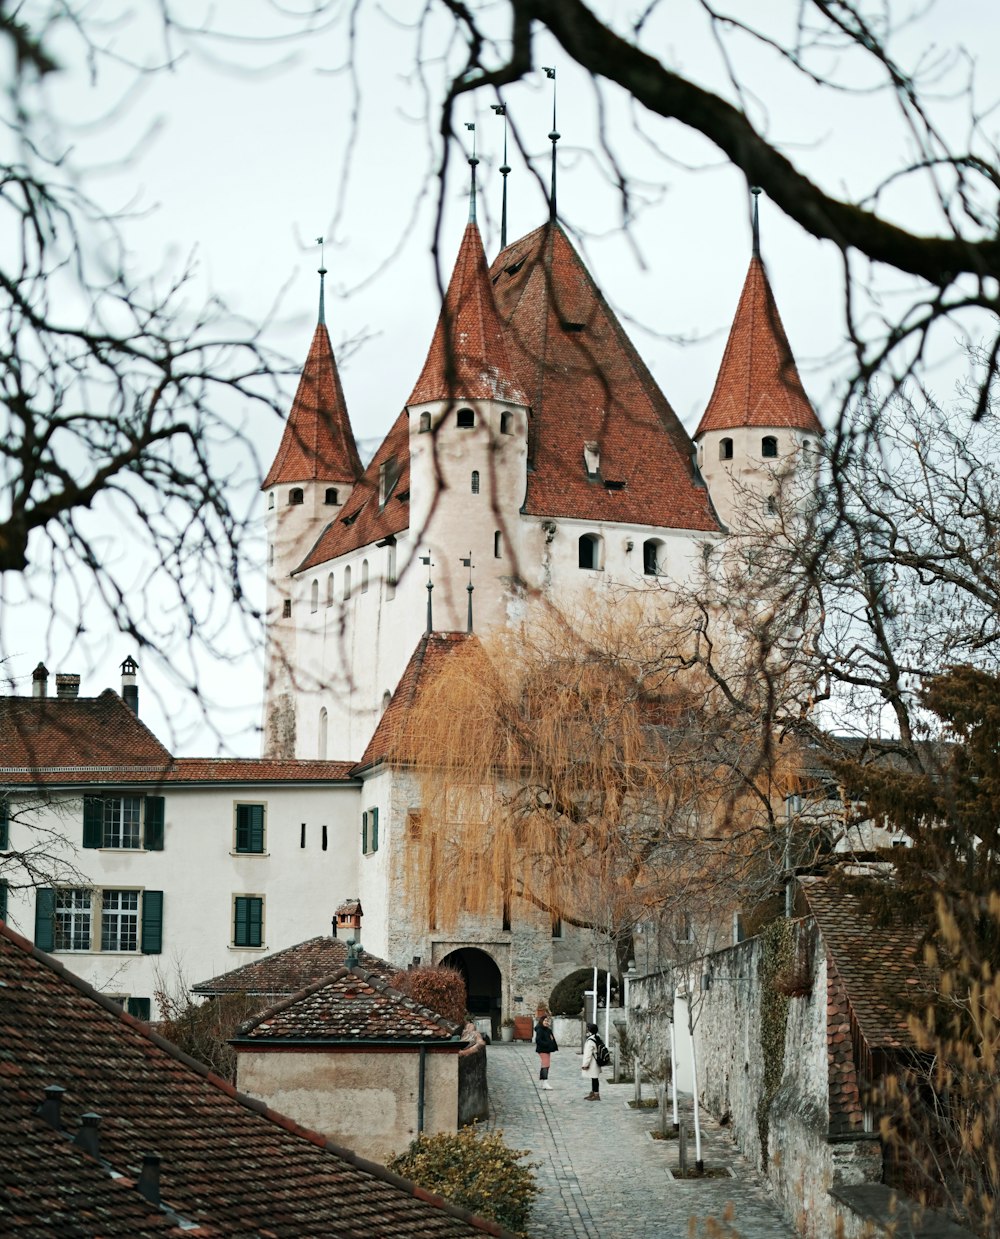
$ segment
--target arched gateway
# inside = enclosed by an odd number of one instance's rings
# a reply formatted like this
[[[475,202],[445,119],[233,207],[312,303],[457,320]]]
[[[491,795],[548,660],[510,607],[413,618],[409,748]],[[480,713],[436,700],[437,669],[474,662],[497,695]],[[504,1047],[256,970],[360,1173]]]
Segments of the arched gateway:
[[[489,953],[477,948],[467,947],[454,950],[440,960],[441,965],[453,967],[461,973],[466,983],[468,1011],[475,1017],[490,1017],[493,1037],[498,1035],[501,1009],[502,979],[499,967]]]

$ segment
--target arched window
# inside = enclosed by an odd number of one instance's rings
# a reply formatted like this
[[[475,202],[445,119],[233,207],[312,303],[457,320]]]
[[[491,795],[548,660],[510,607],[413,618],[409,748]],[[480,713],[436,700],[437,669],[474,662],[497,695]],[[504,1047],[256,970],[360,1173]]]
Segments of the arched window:
[[[301,505],[304,501],[304,493],[302,488],[294,488],[290,490],[288,499],[289,505]]]
[[[431,416],[430,412],[421,412],[419,419],[419,433],[425,433],[431,431]]]
[[[329,607],[333,605],[334,601],[335,586],[334,579],[334,573],[328,573],[326,589],[326,606]]]
[[[327,747],[328,715],[327,710],[324,706],[320,711],[319,717],[318,738],[318,759],[325,760],[327,756]]]
[[[727,437],[720,440],[720,451],[719,456],[721,460],[732,460],[734,455],[733,446],[733,440]]]
[[[272,492],[269,492],[268,501],[268,508],[272,510],[275,506],[275,498],[273,490]]]
[[[361,568],[361,581],[360,585],[361,593],[365,593],[368,591],[369,583],[369,564],[367,559],[364,559]]]
[[[317,578],[312,580],[310,590],[310,610],[315,613],[318,609],[319,593],[319,583]]]
[[[778,455],[778,446],[776,437],[772,436],[764,436],[761,441],[761,453],[763,458],[776,458]]]
[[[580,569],[599,570],[602,566],[601,558],[602,554],[602,540],[598,534],[584,534],[579,538],[578,549],[578,565]]]
[[[473,470],[471,474],[471,493],[475,495],[480,494],[480,475],[478,470]]]
[[[383,694],[381,706],[382,713],[384,713],[390,704],[392,697],[391,691],[387,691]]]
[[[324,501],[326,505],[337,505],[339,501],[337,488],[331,488],[326,488],[325,492]]]
[[[350,566],[346,566],[344,572],[343,597],[345,601],[351,599],[351,570]]]
[[[502,534],[499,530],[494,533],[494,558],[502,558]]]
[[[500,419],[500,433],[506,435],[511,435],[514,433],[513,424],[513,414],[510,412],[502,412]]]
[[[643,542],[643,571],[644,575],[657,576],[663,572],[664,545],[660,540],[651,539]]]
[[[462,408],[457,411],[456,420],[456,425],[460,428],[473,428],[475,425],[475,414],[473,409],[469,408]]]
[[[393,543],[386,548],[386,562],[385,573],[386,595],[386,599],[391,599],[395,596],[397,567],[396,564],[396,546]]]

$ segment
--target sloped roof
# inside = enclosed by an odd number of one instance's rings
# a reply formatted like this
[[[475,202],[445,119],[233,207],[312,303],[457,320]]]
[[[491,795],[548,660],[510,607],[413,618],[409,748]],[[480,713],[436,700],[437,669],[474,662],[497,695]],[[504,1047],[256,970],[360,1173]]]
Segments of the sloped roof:
[[[238,1048],[241,1042],[289,1041],[343,1043],[366,1041],[462,1044],[460,1027],[390,987],[386,981],[361,967],[346,968],[298,992],[242,1024],[232,1039]]]
[[[9,773],[37,768],[90,767],[151,767],[161,770],[170,760],[169,752],[116,692],[107,689],[96,697],[0,697],[0,768],[5,768],[4,781]]]
[[[799,880],[807,906],[819,926],[829,958],[833,960],[846,992],[849,1009],[868,1048],[874,1050],[911,1048],[914,1042],[907,1026],[907,1007],[929,987],[930,979],[923,961],[920,929],[906,925],[877,925],[859,897],[822,879],[805,877]]]
[[[262,490],[279,483],[314,481],[352,482],[362,474],[362,467],[348,415],[338,370],[326,325],[321,321],[316,327],[294,399],[275,458],[262,485]]]
[[[748,427],[797,429],[820,435],[822,428],[804,390],[762,261],[753,255],[725,349],[713,392],[695,434],[696,439],[705,432]]]
[[[706,490],[696,477],[691,440],[561,227],[548,223],[502,251],[490,269],[500,315],[507,325],[507,345],[516,373],[531,402],[528,483],[524,511],[530,514],[710,531],[719,528]],[[599,476],[588,478],[584,458],[584,443],[597,443],[600,455]]]
[[[181,1220],[210,1235],[299,1239],[306,1235],[335,1235],[348,1239],[368,1239],[373,1235],[414,1239],[455,1239],[477,1233],[504,1234],[495,1224],[478,1219],[248,1098],[132,1018],[7,927],[0,925],[0,1103],[4,1126],[4,1155],[0,1162],[0,1231],[32,1239],[55,1235],[96,1235],[136,1239],[179,1232]],[[133,1186],[144,1154],[155,1151],[161,1158],[161,1207],[146,1203]],[[93,1159],[72,1143],[86,1111],[100,1115],[100,1160]],[[49,1085],[64,1088],[59,1132],[37,1113]]]
[[[452,398],[497,400],[525,405],[529,402],[514,377],[504,338],[504,330],[495,304],[482,241],[477,224],[471,220],[466,228],[425,363],[408,401],[407,406]]]
[[[406,667],[397,687],[372,736],[360,761],[354,768],[356,773],[387,758],[392,754],[419,691],[436,677],[450,656],[479,639],[472,633],[434,632],[422,636]]]
[[[340,515],[324,531],[313,548],[296,571],[300,572],[402,532],[409,527],[409,501],[410,469],[408,413],[404,408],[398,417],[345,504]],[[379,505],[379,478],[382,465],[395,458],[398,480],[383,505]]]
[[[242,992],[252,996],[264,995],[273,998],[292,995],[331,976],[346,965],[347,953],[346,939],[317,936],[192,986],[192,992],[202,995],[214,995]],[[370,974],[390,978],[399,970],[392,965],[362,949],[359,953],[359,963]]]

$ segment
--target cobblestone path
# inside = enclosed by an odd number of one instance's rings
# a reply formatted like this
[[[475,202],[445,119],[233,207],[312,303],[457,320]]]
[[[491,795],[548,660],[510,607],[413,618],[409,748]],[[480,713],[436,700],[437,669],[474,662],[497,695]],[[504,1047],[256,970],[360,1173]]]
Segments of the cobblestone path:
[[[530,1150],[531,1160],[542,1163],[536,1172],[541,1191],[535,1206],[530,1233],[538,1239],[794,1239],[795,1231],[783,1220],[759,1178],[738,1153],[727,1133],[703,1115],[703,1156],[706,1167],[731,1167],[735,1178],[682,1181],[672,1179],[667,1169],[677,1165],[677,1141],[656,1142],[648,1134],[654,1125],[656,1111],[635,1111],[626,1104],[633,1095],[633,1084],[602,1084],[602,1101],[585,1103],[578,1054],[564,1048],[553,1057],[552,1092],[538,1090],[536,1054],[530,1042],[492,1045],[487,1053],[492,1126],[502,1128],[509,1145]],[[693,1140],[688,1155],[694,1160]]]

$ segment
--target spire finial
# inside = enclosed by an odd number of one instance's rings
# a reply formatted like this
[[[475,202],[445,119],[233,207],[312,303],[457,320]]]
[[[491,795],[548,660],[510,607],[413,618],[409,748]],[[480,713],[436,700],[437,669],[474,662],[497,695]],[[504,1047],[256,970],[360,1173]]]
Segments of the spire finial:
[[[473,145],[472,154],[468,161],[470,168],[470,178],[471,182],[470,193],[469,222],[473,223],[477,222],[476,213],[476,167],[479,161],[476,155],[476,123],[465,122],[465,126],[467,130],[471,131],[473,136]]]
[[[557,130],[556,115],[556,67],[543,67],[545,74],[553,83],[553,109],[552,130],[548,136],[552,144],[551,182],[550,197],[550,221],[554,223],[557,216],[556,182],[557,164],[556,148],[560,135]]]
[[[325,326],[325,276],[327,272],[324,259],[324,238],[317,236],[316,241],[321,250],[320,268],[317,270],[320,277],[319,309],[318,316],[318,323]]]
[[[490,104],[496,115],[504,117],[504,133],[503,162],[500,168],[500,172],[503,179],[500,244],[501,250],[507,247],[507,177],[511,170],[507,158],[507,121],[506,104]]]
[[[430,551],[425,555],[420,557],[420,562],[426,565],[428,569],[427,592],[426,633],[430,635],[433,631],[432,600],[432,593],[433,589],[432,574],[433,565]]]
[[[460,561],[463,565],[469,568],[469,580],[466,588],[468,596],[467,625],[467,633],[471,634],[473,631],[473,604],[472,597],[474,589],[472,581],[472,576],[474,565],[472,561],[472,554],[470,549],[468,557],[462,557]]]
[[[752,256],[760,259],[759,212],[758,214],[759,197],[762,191],[760,186],[751,186],[751,192],[753,199],[752,234],[753,238],[752,247]]]

